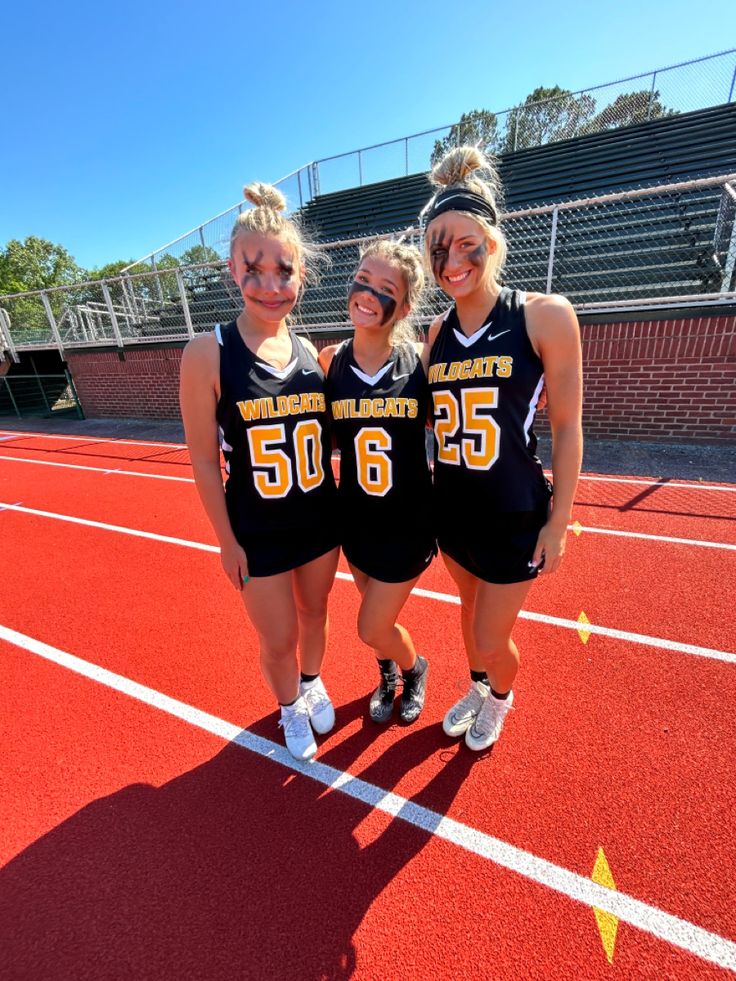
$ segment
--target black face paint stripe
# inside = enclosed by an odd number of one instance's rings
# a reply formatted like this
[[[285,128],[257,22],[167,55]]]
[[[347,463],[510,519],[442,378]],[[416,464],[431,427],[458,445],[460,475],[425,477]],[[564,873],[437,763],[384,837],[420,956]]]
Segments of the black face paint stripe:
[[[446,238],[447,230],[443,225],[437,232],[433,232],[430,242],[430,254],[433,273],[436,280],[438,281],[443,277],[451,246],[454,240],[454,236],[450,236]]]
[[[468,261],[477,268],[481,268],[485,263],[488,252],[487,246],[484,239],[476,248],[467,254]]]
[[[348,304],[352,300],[353,296],[362,292],[367,292],[376,298],[381,306],[383,313],[381,324],[386,324],[391,318],[395,312],[397,303],[395,299],[374,289],[367,284],[355,280],[352,285],[348,297]]]
[[[241,286],[244,288],[252,283],[257,289],[260,288],[260,275],[250,271],[261,262],[264,253],[262,249],[256,253],[255,259],[250,259],[244,251],[243,256],[245,267],[245,272],[242,279]]]

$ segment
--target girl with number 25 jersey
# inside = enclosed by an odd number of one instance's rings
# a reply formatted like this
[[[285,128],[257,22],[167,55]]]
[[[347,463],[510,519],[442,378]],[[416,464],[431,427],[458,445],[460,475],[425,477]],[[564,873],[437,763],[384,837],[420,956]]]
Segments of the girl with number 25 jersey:
[[[447,313],[437,318],[430,328],[429,388],[436,445],[435,496],[438,544],[444,560],[460,591],[462,631],[470,670],[470,689],[445,715],[443,726],[449,736],[463,736],[470,750],[485,750],[497,740],[513,699],[512,686],[519,667],[519,654],[510,634],[528,590],[539,572],[554,572],[561,562],[582,453],[581,412],[581,355],[578,323],[571,305],[563,297],[522,292],[501,287],[496,279],[505,259],[505,240],[498,226],[497,179],[490,162],[475,147],[461,147],[450,151],[431,173],[438,190],[424,210],[425,246],[436,283],[455,302]],[[552,442],[553,495],[537,458],[532,423],[543,386],[547,393]]]

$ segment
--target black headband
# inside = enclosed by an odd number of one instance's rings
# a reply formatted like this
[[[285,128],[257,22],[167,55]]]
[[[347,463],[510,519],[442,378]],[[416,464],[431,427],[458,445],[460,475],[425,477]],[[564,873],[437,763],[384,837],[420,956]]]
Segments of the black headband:
[[[466,212],[489,219],[492,225],[496,225],[498,220],[495,207],[485,198],[469,189],[459,188],[450,188],[437,194],[429,206],[425,214],[425,225],[446,211],[457,211]]]

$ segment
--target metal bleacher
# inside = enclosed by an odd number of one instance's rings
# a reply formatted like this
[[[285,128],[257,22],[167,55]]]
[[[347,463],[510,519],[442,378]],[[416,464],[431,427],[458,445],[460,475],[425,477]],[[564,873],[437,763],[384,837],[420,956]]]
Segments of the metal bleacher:
[[[499,158],[499,170],[505,189],[505,230],[510,246],[505,281],[544,293],[547,286],[579,303],[704,294],[735,287],[723,281],[723,254],[732,238],[734,218],[733,200],[720,185],[590,204],[587,208],[565,210],[564,203],[735,172],[736,168],[736,102],[515,152]],[[357,260],[359,246],[348,242],[361,237],[413,227],[432,190],[426,174],[414,175],[318,196],[302,210],[302,222],[324,242],[344,242],[346,247],[330,250],[332,265],[322,274],[320,288],[307,290],[299,311],[300,320],[313,326],[335,320],[335,306],[344,300],[346,285]],[[527,212],[550,204],[563,205],[557,217],[554,271],[548,283],[552,209],[537,215]]]

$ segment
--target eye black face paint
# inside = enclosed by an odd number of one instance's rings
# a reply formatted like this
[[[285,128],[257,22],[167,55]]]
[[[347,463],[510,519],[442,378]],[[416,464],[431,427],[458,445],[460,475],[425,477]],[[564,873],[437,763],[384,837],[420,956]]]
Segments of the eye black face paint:
[[[397,304],[395,299],[374,289],[367,284],[359,282],[355,280],[352,285],[348,295],[348,304],[352,300],[353,296],[362,292],[367,292],[377,299],[381,306],[383,313],[381,324],[386,324],[392,317],[396,309]]]
[[[430,241],[430,256],[433,274],[438,283],[444,275],[445,268],[449,257],[449,252],[453,242],[454,236],[447,236],[446,228],[444,226],[433,232]]]
[[[294,273],[294,264],[287,262],[279,261],[278,266],[281,279],[285,282],[288,282],[292,277]]]
[[[484,239],[476,248],[467,254],[467,258],[475,267],[480,268],[484,266],[488,252],[488,247]]]
[[[263,257],[263,251],[261,250],[256,255],[254,259],[250,259],[245,252],[243,255],[245,270],[241,283],[243,290],[248,286],[253,285],[256,289],[260,289],[261,283],[259,274],[253,271],[261,261]]]

